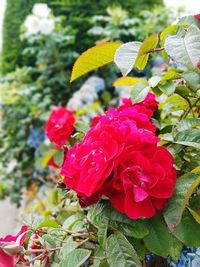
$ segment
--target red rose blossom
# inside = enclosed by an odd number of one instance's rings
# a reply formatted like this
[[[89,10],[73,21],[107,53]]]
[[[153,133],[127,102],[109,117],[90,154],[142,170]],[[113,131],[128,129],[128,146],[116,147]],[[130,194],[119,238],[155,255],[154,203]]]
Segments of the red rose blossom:
[[[155,144],[148,144],[146,139],[141,138],[144,140],[132,145],[128,146],[119,156],[115,163],[114,170],[113,192],[109,196],[112,203],[115,208],[123,213],[127,214],[130,218],[135,219],[142,217],[150,218],[155,214],[157,210],[161,210],[165,207],[167,199],[172,196],[176,179],[176,173],[173,167],[173,158],[169,152],[163,147],[159,147]]]
[[[50,141],[55,143],[58,148],[63,148],[73,131],[73,127],[75,122],[75,118],[72,112],[67,109],[63,107],[56,107],[52,112],[46,124],[45,129],[45,133],[50,140]]]
[[[195,18],[199,20],[200,20],[200,14],[197,14],[193,16],[195,17]]]
[[[169,152],[163,147],[158,146],[159,139],[154,135],[155,127],[149,120],[149,114],[144,114],[148,108],[153,113],[157,106],[150,95],[148,101],[133,105],[130,100],[125,101],[124,104],[117,109],[109,109],[106,114],[95,119],[92,127],[88,132],[81,143],[77,144],[67,152],[61,171],[65,184],[77,192],[81,205],[84,207],[96,202],[103,195],[108,197],[116,209],[124,213],[133,219],[144,217],[150,218],[159,210],[163,209],[168,198],[172,195],[176,179],[176,173],[173,164],[173,158]],[[145,111],[142,114],[141,110]]]
[[[0,238],[0,267],[15,267],[17,262],[22,259],[24,258],[19,256],[20,252],[24,243],[25,238],[25,234],[28,228],[27,226],[22,226],[21,230],[20,231],[16,236],[8,235],[4,238]]]
[[[148,93],[146,97],[142,102],[138,103],[133,103],[131,99],[130,98],[126,99],[126,98],[122,100],[123,102],[123,104],[119,106],[118,110],[120,111],[130,109],[135,112],[144,114],[148,116],[148,118],[151,118],[154,112],[157,111],[158,107],[158,103],[155,98],[155,95],[151,93]]]

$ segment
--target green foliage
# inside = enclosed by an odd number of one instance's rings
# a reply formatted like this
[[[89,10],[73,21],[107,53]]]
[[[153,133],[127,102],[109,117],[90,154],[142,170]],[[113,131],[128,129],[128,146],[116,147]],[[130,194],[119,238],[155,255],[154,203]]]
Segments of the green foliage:
[[[21,56],[23,48],[22,44],[20,41],[20,29],[21,25],[25,18],[30,12],[34,3],[41,2],[38,0],[7,0],[6,3],[6,8],[3,25],[3,43],[1,68],[1,72],[4,73],[4,74],[14,70],[17,66],[22,66],[22,58]],[[44,0],[43,2],[48,2],[48,0]]]
[[[165,224],[157,218],[153,218],[151,219],[150,219],[147,225],[148,225],[149,233],[144,239],[145,245],[149,251],[153,252],[155,254],[163,257],[167,257],[169,255],[171,246],[171,238],[170,234],[167,229]]]
[[[180,223],[183,212],[188,204],[189,200],[195,189],[200,183],[200,173],[195,171],[188,173],[178,179],[173,196],[169,201],[168,203],[168,207],[165,209],[164,216],[166,222],[170,228],[176,228],[176,226]]]

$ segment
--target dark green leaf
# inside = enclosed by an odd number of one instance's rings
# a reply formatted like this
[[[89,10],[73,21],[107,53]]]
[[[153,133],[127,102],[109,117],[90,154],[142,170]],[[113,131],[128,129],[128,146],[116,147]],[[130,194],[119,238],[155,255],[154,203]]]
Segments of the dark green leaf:
[[[200,183],[200,172],[194,173],[191,172],[184,175],[178,179],[175,188],[173,196],[168,200],[168,204],[166,209],[164,211],[164,217],[166,222],[171,230],[172,230],[180,223],[183,212],[185,208],[188,203],[190,197],[195,189]]]
[[[98,239],[99,243],[102,248],[105,248],[107,234],[108,224],[108,220],[104,220],[98,227]]]
[[[156,218],[153,218],[149,220],[148,223],[149,234],[144,238],[144,242],[148,250],[149,250],[157,255],[161,256],[162,257],[166,257],[169,255],[171,246],[171,237],[170,233],[169,233],[166,225],[161,221]]]
[[[89,257],[91,253],[91,251],[84,249],[75,249],[67,255],[67,257],[60,262],[59,267],[78,267],[82,265]]]
[[[182,242],[186,245],[191,246],[200,246],[200,224],[197,223],[189,212],[189,211],[186,210],[183,215],[182,219],[180,223],[177,227],[175,232],[173,234]]]
[[[175,138],[174,136],[174,141],[175,143],[187,146],[189,146],[200,149],[200,130],[198,129],[187,129],[189,130],[182,131],[176,134]]]
[[[140,267],[142,266],[136,253],[133,247],[132,246],[125,237],[119,232],[114,234],[113,234],[108,238],[107,243],[107,248],[108,262],[110,266],[111,267],[133,267],[135,266]]]

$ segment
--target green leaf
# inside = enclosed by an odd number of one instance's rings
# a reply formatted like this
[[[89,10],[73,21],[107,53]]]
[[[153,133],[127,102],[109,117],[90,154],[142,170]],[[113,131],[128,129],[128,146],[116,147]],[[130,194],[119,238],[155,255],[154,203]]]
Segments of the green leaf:
[[[186,245],[189,246],[200,246],[200,224],[197,223],[189,212],[190,211],[185,210],[182,219],[180,223],[177,227],[175,232],[173,234],[182,242]]]
[[[191,90],[187,87],[185,86],[184,86],[180,85],[182,86],[177,86],[175,92],[176,93],[183,97],[186,96],[188,96],[189,95]]]
[[[177,180],[174,192],[172,198],[169,199],[167,207],[164,211],[164,218],[169,228],[172,230],[180,223],[182,215],[186,206],[188,203],[190,197],[194,191],[196,187],[200,184],[200,172],[194,173],[195,172],[191,172],[184,175],[178,179]]]
[[[145,67],[147,63],[149,55],[149,53],[146,53],[146,52],[155,48],[156,48],[159,39],[157,34],[154,34],[147,38],[146,38],[140,47],[137,58],[136,59],[134,66],[140,70],[143,70]]]
[[[174,141],[175,143],[187,146],[190,146],[195,148],[200,149],[200,130],[198,129],[187,129],[187,130],[179,132],[178,132],[174,138]]]
[[[130,237],[127,237],[128,240],[135,249],[138,256],[139,256],[140,260],[144,260],[145,258],[146,248],[144,244],[143,240]]]
[[[167,36],[176,34],[177,30],[179,27],[179,25],[171,25],[169,26],[162,31],[160,35],[161,45],[162,47],[164,44],[165,40]]]
[[[37,230],[44,227],[51,228],[58,228],[61,226],[54,220],[46,220],[42,222],[36,226],[35,230]]]
[[[193,25],[191,24],[198,26],[196,27],[200,27],[200,23],[199,20],[194,17],[194,15],[187,15],[189,16],[185,16],[179,19],[178,24],[186,25],[190,26],[188,25]]]
[[[121,43],[115,42],[105,42],[105,43],[98,45],[95,46],[89,49],[80,55],[80,56],[76,61],[73,67],[72,73],[71,76],[71,82],[75,80],[81,76],[91,71],[110,63],[114,61],[114,55],[117,49],[117,48],[121,46]]]
[[[109,267],[109,266],[106,259],[104,259],[106,255],[105,256],[105,252],[101,247],[97,246],[96,247],[96,248],[94,252],[94,256],[93,267]]]
[[[81,132],[85,134],[89,129],[89,124],[85,122],[81,121],[76,121],[75,126],[74,126],[76,130]]]
[[[193,68],[197,67],[197,65],[200,60],[200,32],[198,28],[192,24],[187,31],[184,36],[176,35],[170,36],[166,38],[165,43],[165,49],[167,53],[174,61],[183,65],[184,66]]]
[[[185,79],[187,83],[190,88],[196,91],[199,87],[200,89],[200,76],[197,72],[191,71],[187,71],[181,74],[181,76]]]
[[[188,209],[195,220],[199,225],[200,223],[200,214],[195,211],[192,209],[188,207]]]
[[[184,131],[188,129],[197,127],[198,125],[200,128],[200,118],[188,118],[183,120],[177,125],[177,129],[180,133],[180,131]]]
[[[173,260],[177,262],[179,259],[181,255],[182,249],[182,244],[178,239],[173,236],[172,236],[171,240],[171,244],[169,254],[169,256],[171,256]]]
[[[171,69],[167,70],[167,71],[164,75],[160,81],[161,83],[165,81],[172,80],[180,77],[180,74],[179,74],[177,69]]]
[[[43,239],[52,246],[54,246],[55,248],[56,244],[56,243],[52,236],[53,235],[48,234],[44,234],[42,237],[42,239]]]
[[[83,220],[83,215],[79,213],[80,214],[74,214],[67,218],[63,224],[63,229],[66,230],[71,230],[76,223]]]
[[[159,76],[155,76],[151,77],[148,81],[150,86],[153,88],[157,86],[161,79],[161,77]]]
[[[78,267],[82,265],[89,257],[91,253],[91,251],[84,249],[75,249],[67,255],[67,257],[60,262],[59,267]]]
[[[170,233],[169,233],[166,225],[161,221],[154,217],[149,220],[147,225],[149,230],[149,234],[144,238],[144,242],[148,250],[149,250],[155,254],[160,256],[162,257],[166,257],[168,256],[170,252],[171,242],[171,237]]]
[[[135,266],[140,267],[142,266],[136,253],[136,252],[132,246],[125,237],[125,236],[119,232],[114,234],[113,234],[108,238],[107,243],[107,248],[108,262],[110,266],[111,267],[133,267]]]
[[[135,63],[141,44],[141,42],[129,42],[124,44],[118,48],[115,54],[114,61],[124,76],[126,76],[132,69]]]
[[[118,229],[125,235],[136,238],[142,238],[148,234],[149,232],[144,220],[132,220],[130,219],[125,215],[113,209],[110,215],[110,225]]]
[[[148,93],[150,90],[150,86],[145,82],[141,82],[132,87],[131,93],[131,97],[134,103],[138,103],[143,101],[146,97]]]
[[[161,34],[160,35],[160,39],[161,47],[164,47],[165,39],[166,41],[167,36],[176,34],[177,30],[179,27],[179,25],[171,25],[169,26],[163,30]],[[166,51],[162,51],[162,55],[165,60],[169,59],[168,58]]]
[[[63,258],[64,258],[70,253],[76,249],[78,245],[76,241],[75,243],[72,236],[71,236],[69,237],[68,238],[64,240],[64,244],[60,252],[60,253],[62,257]]]
[[[98,237],[99,245],[103,248],[105,248],[106,240],[107,236],[108,224],[108,220],[104,220],[98,227]]]
[[[158,85],[158,88],[164,93],[168,95],[172,95],[174,92],[176,88],[175,83],[174,85],[173,81],[165,81],[167,82],[163,82],[163,83]]]

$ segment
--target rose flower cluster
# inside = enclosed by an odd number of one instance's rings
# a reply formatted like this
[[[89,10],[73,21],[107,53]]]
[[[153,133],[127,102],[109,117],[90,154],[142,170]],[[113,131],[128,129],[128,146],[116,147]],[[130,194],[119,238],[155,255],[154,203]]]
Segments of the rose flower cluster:
[[[61,174],[64,178],[64,183],[75,191],[78,195],[81,206],[86,207],[98,201],[102,196],[106,196],[111,202],[114,208],[125,214],[132,219],[137,219],[141,217],[151,218],[158,210],[162,210],[165,207],[167,199],[172,196],[176,180],[176,172],[173,166],[173,158],[166,148],[158,145],[159,139],[155,134],[156,128],[150,120],[153,114],[157,110],[158,104],[153,93],[149,93],[143,102],[135,104],[129,99],[124,99],[123,104],[116,108],[110,108],[105,115],[94,118],[92,122],[92,127],[86,134],[82,141],[67,151],[61,170]],[[66,132],[61,132],[59,136],[70,135]],[[64,126],[59,129],[68,129]]]

